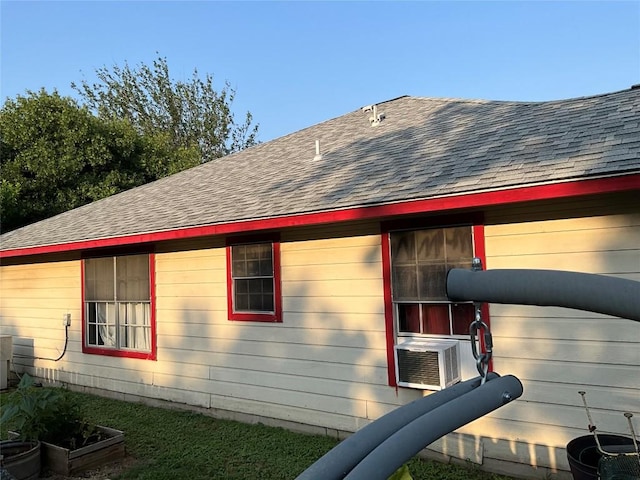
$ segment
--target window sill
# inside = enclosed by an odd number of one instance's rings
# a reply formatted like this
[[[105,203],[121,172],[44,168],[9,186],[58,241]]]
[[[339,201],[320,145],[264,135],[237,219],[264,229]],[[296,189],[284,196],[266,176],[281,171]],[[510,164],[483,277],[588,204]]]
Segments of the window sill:
[[[228,320],[231,321],[252,322],[275,323],[282,323],[281,317],[273,313],[269,314],[251,313],[230,313]]]
[[[106,356],[125,358],[131,358],[149,360],[156,360],[156,351],[143,352],[124,350],[111,349],[95,347],[91,347],[83,346],[82,351],[85,354],[99,355]]]

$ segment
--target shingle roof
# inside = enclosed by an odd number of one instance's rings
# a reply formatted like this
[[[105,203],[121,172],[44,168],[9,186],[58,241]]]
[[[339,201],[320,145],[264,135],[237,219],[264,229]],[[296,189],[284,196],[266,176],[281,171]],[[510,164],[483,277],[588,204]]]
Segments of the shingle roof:
[[[377,111],[385,117],[379,125],[371,127],[369,120],[371,113],[359,109],[342,116],[56,216],[0,236],[0,250],[60,244],[210,225],[392,203],[404,201],[538,184],[550,184],[572,180],[640,172],[640,88],[608,94],[567,100],[535,103],[403,97],[378,104]],[[320,141],[321,159],[314,161],[316,140]]]

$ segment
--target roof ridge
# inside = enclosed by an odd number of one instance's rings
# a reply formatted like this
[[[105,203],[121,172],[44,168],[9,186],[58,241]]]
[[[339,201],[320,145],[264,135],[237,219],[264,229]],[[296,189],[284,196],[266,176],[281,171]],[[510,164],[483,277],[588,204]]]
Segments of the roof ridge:
[[[637,84],[625,89],[597,94],[585,95],[574,97],[564,98],[549,100],[508,100],[488,99],[444,97],[404,96],[414,99],[439,101],[444,102],[453,102],[459,103],[482,104],[492,103],[501,104],[525,105],[538,104],[550,104],[592,99],[610,96],[628,92],[631,90],[635,90],[639,89],[640,84]],[[394,100],[405,97],[399,97]]]

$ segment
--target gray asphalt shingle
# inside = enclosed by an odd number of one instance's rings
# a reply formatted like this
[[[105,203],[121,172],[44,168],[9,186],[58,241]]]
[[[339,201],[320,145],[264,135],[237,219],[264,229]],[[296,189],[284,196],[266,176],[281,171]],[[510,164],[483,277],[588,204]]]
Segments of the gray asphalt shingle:
[[[640,172],[640,88],[597,96],[559,101],[532,103],[403,97],[378,104],[377,110],[386,116],[379,126],[370,126],[367,113],[359,110],[154,182],[73,210],[0,236],[0,250],[8,250],[228,223],[430,198],[441,195],[460,194],[534,184],[548,184],[600,176],[620,175]],[[314,160],[316,139],[320,141],[322,160]]]

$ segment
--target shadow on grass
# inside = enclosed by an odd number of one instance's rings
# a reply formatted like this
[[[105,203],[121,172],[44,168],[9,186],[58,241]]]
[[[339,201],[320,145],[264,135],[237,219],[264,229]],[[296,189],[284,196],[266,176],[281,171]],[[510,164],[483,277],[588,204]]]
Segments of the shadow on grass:
[[[100,480],[113,479],[165,480],[181,478],[190,480],[209,479],[293,479],[338,443],[336,439],[324,436],[306,435],[260,424],[247,424],[215,418],[197,413],[154,407],[74,392],[81,400],[83,411],[89,421],[117,428],[125,432],[127,456],[122,460],[74,477],[48,476],[47,480],[85,479]],[[508,479],[459,466],[445,465],[413,459],[409,466],[414,479],[489,480]],[[2,436],[6,439],[6,429],[3,425]]]

